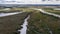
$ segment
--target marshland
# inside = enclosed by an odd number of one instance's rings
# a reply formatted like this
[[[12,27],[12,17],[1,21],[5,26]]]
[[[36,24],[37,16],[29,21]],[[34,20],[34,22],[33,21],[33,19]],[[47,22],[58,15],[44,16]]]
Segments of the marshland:
[[[25,7],[23,8],[23,7],[20,8],[20,7],[19,8],[14,7],[14,8],[0,8],[0,34],[60,34],[60,17],[59,16],[60,16],[60,13],[59,12],[60,12],[60,10],[57,10],[53,8],[48,7],[47,9],[46,7],[30,7],[28,8],[28,7]],[[44,11],[42,11],[40,9],[44,10]],[[52,13],[52,14],[48,14],[48,13]],[[55,15],[52,15],[52,14],[55,14]],[[55,15],[58,15],[57,17]],[[48,12],[46,13],[46,12]],[[45,12],[44,12],[45,11]]]

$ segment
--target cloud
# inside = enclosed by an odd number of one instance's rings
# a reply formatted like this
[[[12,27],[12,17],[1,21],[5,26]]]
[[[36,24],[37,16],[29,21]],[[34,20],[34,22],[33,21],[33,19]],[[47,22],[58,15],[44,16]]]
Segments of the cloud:
[[[52,0],[48,1],[36,0],[0,0],[0,4],[60,4],[60,1],[58,1]]]

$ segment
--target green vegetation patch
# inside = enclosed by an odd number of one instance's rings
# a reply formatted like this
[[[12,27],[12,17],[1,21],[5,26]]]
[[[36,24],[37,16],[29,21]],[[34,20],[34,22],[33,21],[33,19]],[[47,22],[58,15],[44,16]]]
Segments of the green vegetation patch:
[[[58,14],[60,15],[60,10],[55,10],[52,8],[45,8],[42,10],[46,10],[45,11],[53,13]]]
[[[51,30],[52,34],[60,34],[60,19],[53,16],[51,16],[44,14],[37,12],[39,13],[34,12],[30,14],[32,15],[31,16],[29,20],[27,21],[29,21],[28,26],[27,34],[51,34],[50,32]]]

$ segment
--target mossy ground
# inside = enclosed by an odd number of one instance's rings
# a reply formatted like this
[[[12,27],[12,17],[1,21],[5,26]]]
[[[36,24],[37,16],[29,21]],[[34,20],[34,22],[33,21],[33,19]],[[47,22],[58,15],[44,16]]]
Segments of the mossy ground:
[[[24,20],[28,15],[28,13],[29,15],[31,11],[32,11],[34,10],[30,10],[26,8],[10,8],[10,10],[4,11],[5,10],[0,11],[0,13],[7,13],[14,12],[18,12],[22,11],[20,12],[24,11],[26,11],[20,14],[9,16],[4,17],[0,17],[0,34],[18,34],[20,33],[16,31],[19,29],[21,29],[21,25],[23,24]]]
[[[44,14],[43,14],[39,12],[35,13],[37,12],[35,12],[31,13],[30,17],[31,16],[29,20],[27,21],[29,21],[28,26],[27,34],[50,34],[49,30],[50,32],[51,30],[53,34],[60,34],[60,18],[59,18],[52,16]],[[48,28],[49,28],[49,29],[48,30]]]
[[[51,13],[59,14],[60,16],[60,10],[55,10],[52,8],[46,8],[42,9],[44,10]]]
[[[28,12],[24,12],[26,13],[23,13],[15,15],[3,17],[0,17],[0,34],[19,34],[18,29],[21,29],[21,25],[23,24],[24,20],[28,14]]]
[[[1,10],[0,13],[5,13],[16,12],[31,12],[35,11],[35,10],[27,8],[10,8],[10,10],[2,10],[0,9]]]
[[[31,14],[30,12],[30,19],[28,21],[28,25],[27,28],[28,26],[27,34],[50,34],[50,32],[48,32],[51,30],[53,34],[60,34],[60,18],[59,18],[52,16],[40,13],[40,12],[36,10],[32,10],[27,8],[26,8],[17,8],[13,10],[12,8],[12,11],[16,11],[18,9],[19,11],[32,12]],[[24,18],[26,17],[28,13],[23,13],[15,15],[4,17],[0,17],[0,34],[16,34],[19,32],[16,33],[16,30],[21,28],[21,26],[20,26],[23,22]],[[52,10],[52,9],[51,8],[51,10]],[[48,29],[49,27],[49,30]]]

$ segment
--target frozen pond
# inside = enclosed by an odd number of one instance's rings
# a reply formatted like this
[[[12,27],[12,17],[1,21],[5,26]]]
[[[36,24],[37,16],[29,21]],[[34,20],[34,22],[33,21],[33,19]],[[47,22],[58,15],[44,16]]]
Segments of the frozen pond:
[[[18,14],[23,12],[14,12],[12,13],[0,13],[0,17],[3,17],[13,15]]]
[[[28,22],[27,20],[28,20],[30,16],[29,14],[27,18],[25,18],[23,25],[20,26],[24,27],[20,30],[17,31],[20,31],[20,34],[26,34]]]

